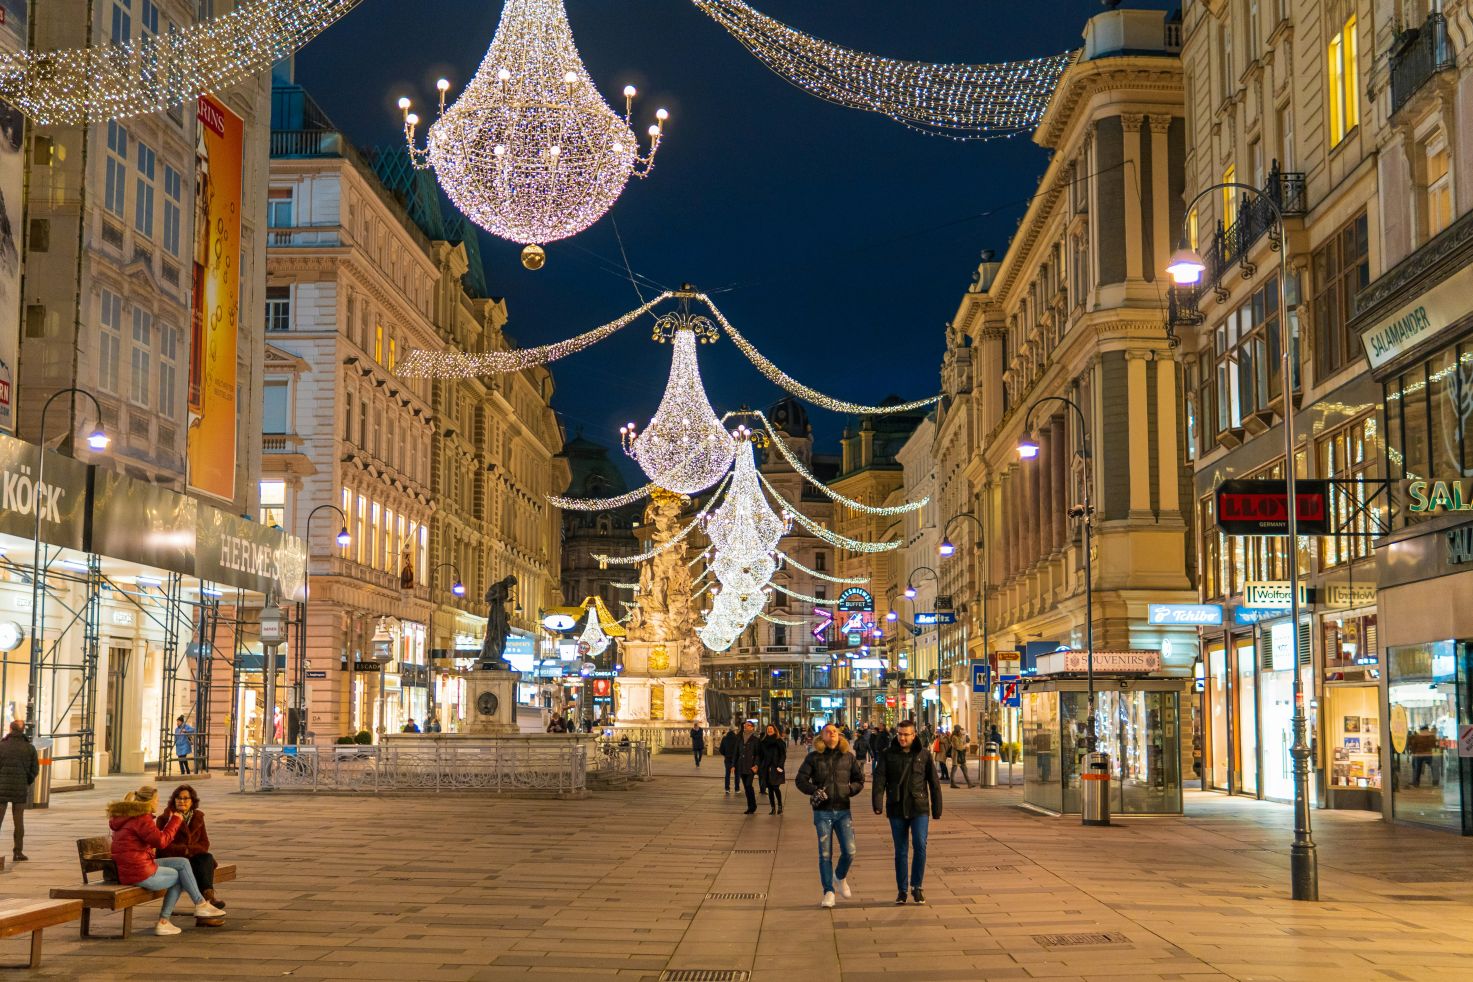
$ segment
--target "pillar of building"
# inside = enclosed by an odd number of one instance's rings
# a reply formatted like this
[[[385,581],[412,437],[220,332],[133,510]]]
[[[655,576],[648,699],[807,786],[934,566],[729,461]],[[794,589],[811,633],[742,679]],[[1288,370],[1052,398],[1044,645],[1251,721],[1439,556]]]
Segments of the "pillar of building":
[[[1123,168],[1118,178],[1124,185],[1124,208],[1126,276],[1130,280],[1140,280],[1143,274],[1143,251],[1142,218],[1143,212],[1142,189],[1143,176],[1141,148],[1141,126],[1145,117],[1138,113],[1126,113],[1121,115],[1123,131]]]
[[[1128,417],[1132,422],[1128,436],[1129,484],[1130,518],[1143,519],[1152,517],[1150,478],[1150,400],[1147,384],[1147,362],[1151,356],[1150,351],[1132,350],[1126,352]]]
[[[1180,509],[1179,470],[1181,466],[1177,425],[1177,388],[1176,365],[1169,355],[1163,357],[1159,351],[1156,361],[1156,409],[1158,428],[1159,512],[1163,515],[1176,515]]]
[[[1157,115],[1149,116],[1152,202],[1153,255],[1148,258],[1154,279],[1163,274],[1172,250],[1171,219],[1171,201],[1169,187],[1170,164],[1168,135],[1172,120],[1171,115]]]

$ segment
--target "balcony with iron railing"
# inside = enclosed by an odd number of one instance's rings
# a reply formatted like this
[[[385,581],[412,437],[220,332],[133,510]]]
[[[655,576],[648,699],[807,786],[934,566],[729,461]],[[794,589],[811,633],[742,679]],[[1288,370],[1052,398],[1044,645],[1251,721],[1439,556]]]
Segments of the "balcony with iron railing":
[[[1398,35],[1389,53],[1391,112],[1395,115],[1435,74],[1455,67],[1455,58],[1446,20],[1442,13],[1433,11],[1420,27],[1413,28]]]

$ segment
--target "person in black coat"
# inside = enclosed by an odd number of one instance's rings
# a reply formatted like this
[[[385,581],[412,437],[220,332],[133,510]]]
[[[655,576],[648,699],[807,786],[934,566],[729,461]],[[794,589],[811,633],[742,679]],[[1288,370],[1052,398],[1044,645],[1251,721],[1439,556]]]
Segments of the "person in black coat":
[[[690,730],[691,743],[695,766],[699,767],[706,750],[705,731],[698,722]]]
[[[753,786],[753,779],[758,774],[760,765],[760,741],[755,732],[755,726],[750,720],[743,723],[736,750],[736,770],[746,797],[747,807],[745,814],[752,814],[756,812],[756,798]]]
[[[718,750],[724,760],[724,771],[725,793],[730,794],[733,788],[733,784],[736,773],[736,756],[739,739],[735,730],[732,726],[728,725],[726,732],[722,737],[718,746]]]
[[[26,735],[24,722],[17,720],[10,722],[8,734],[0,741],[0,822],[4,817],[5,805],[9,805],[12,815],[13,828],[14,860],[24,862],[27,858],[23,852],[24,836],[24,814],[30,795],[30,790],[39,773],[39,761],[37,752]]]
[[[836,895],[848,898],[852,892],[846,880],[856,852],[856,841],[849,802],[863,790],[864,774],[848,743],[836,725],[830,723],[823,728],[813,750],[804,760],[795,779],[795,787],[810,798],[818,841],[820,878],[824,895],[820,906],[827,908],[835,906]],[[832,863],[832,841],[837,838],[841,855],[837,864]]]
[[[781,814],[783,809],[782,786],[785,782],[785,766],[787,750],[786,741],[775,726],[769,724],[760,744],[760,771],[763,786],[767,794],[770,806],[770,814]]]
[[[907,902],[907,887],[915,904],[924,904],[923,881],[926,862],[929,821],[940,820],[942,809],[941,785],[931,753],[918,736],[913,722],[908,720],[899,724],[896,740],[876,762],[872,792],[872,802],[875,813],[888,815],[895,855],[895,868],[898,894],[895,903],[899,906]]]

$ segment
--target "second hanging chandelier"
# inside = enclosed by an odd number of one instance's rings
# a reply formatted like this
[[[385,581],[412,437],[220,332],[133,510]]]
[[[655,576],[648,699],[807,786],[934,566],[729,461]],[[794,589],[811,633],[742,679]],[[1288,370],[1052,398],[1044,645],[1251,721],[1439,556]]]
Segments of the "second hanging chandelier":
[[[475,223],[495,235],[524,245],[522,261],[531,270],[545,263],[543,244],[575,235],[596,222],[618,200],[631,176],[646,177],[658,150],[668,113],[661,108],[648,131],[649,149],[642,151],[631,120],[634,86],[624,88],[625,114],[620,115],[600,96],[576,48],[562,0],[507,0],[496,32],[482,64],[460,97],[447,106],[448,80],[439,81],[440,117],[429,126],[424,147],[417,146],[418,117],[407,97],[399,101],[411,157],[418,168],[432,168],[451,202]]]

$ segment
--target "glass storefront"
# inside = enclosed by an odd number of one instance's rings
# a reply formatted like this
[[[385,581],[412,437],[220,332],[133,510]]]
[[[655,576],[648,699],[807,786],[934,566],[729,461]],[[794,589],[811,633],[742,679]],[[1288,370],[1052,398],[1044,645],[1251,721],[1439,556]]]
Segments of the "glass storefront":
[[[1229,791],[1229,739],[1230,735],[1229,712],[1230,698],[1226,646],[1218,645],[1208,649],[1207,655],[1206,700],[1208,707],[1207,714],[1210,737],[1210,766],[1208,774],[1208,787],[1217,790]]]
[[[1464,799],[1466,761],[1457,754],[1458,725],[1470,723],[1469,660],[1473,643],[1452,640],[1387,648],[1389,712],[1389,737],[1393,751],[1392,812],[1394,819],[1465,832],[1470,828],[1469,808]]]
[[[1257,733],[1258,727],[1256,674],[1255,670],[1256,654],[1254,644],[1249,640],[1237,644],[1234,652],[1235,674],[1236,716],[1233,722],[1233,766],[1236,778],[1233,790],[1238,793],[1254,796],[1259,794]]]
[[[1329,750],[1329,787],[1332,792],[1378,790],[1382,787],[1381,760],[1381,733],[1379,708],[1379,690],[1373,685],[1327,685],[1325,691],[1325,732]]]

